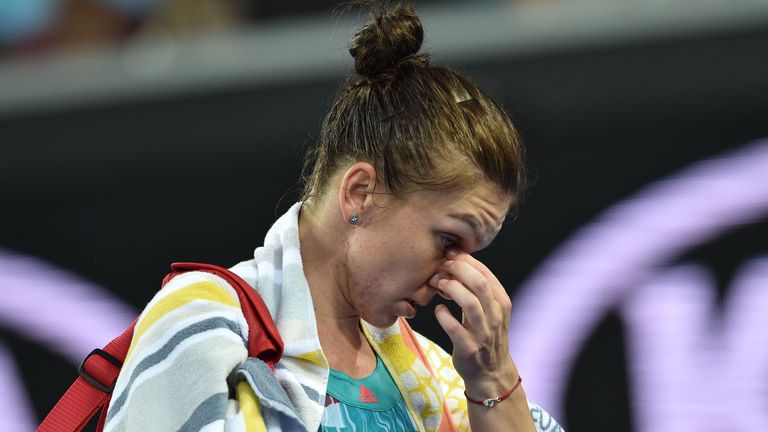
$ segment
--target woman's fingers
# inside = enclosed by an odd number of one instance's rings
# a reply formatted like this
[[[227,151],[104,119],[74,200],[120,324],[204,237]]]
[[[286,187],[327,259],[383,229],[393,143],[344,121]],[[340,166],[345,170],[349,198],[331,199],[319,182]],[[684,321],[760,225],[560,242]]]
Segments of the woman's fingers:
[[[492,293],[493,297],[498,304],[504,319],[507,320],[511,310],[511,301],[506,291],[503,286],[492,272],[483,263],[466,253],[457,252],[448,256],[453,258],[453,262],[461,262],[465,263],[481,274],[487,282],[487,285]]]
[[[484,309],[478,297],[468,290],[463,284],[456,280],[452,279],[441,279],[438,284],[438,290],[442,291],[447,294],[461,307],[464,318],[464,326],[473,332],[488,333],[488,328],[485,320]]]
[[[449,297],[462,308],[463,317],[460,323],[444,305],[438,305],[435,310],[436,318],[453,343],[453,360],[457,370],[465,380],[486,379],[490,371],[498,370],[500,364],[506,359],[510,360],[507,343],[511,302],[503,286],[487,267],[464,252],[456,252],[447,254],[448,259],[443,267],[435,277],[439,282],[430,281],[430,285],[434,286],[441,295]]]
[[[502,319],[502,312],[500,308],[493,284],[489,279],[469,263],[463,260],[454,260],[446,262],[445,269],[459,282],[470,291],[472,295],[476,297],[482,307],[484,317],[488,322],[489,328],[494,328],[500,324]]]
[[[438,322],[443,329],[450,338],[455,350],[458,350],[462,352],[471,352],[477,348],[473,338],[468,331],[453,315],[445,305],[439,304],[435,309],[435,315]]]

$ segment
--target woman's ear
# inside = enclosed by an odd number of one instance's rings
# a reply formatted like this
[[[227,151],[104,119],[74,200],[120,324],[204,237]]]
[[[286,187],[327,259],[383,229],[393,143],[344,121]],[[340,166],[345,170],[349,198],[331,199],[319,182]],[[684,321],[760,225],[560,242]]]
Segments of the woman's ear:
[[[355,224],[359,223],[365,220],[365,216],[369,214],[373,206],[373,194],[376,184],[377,179],[375,166],[368,162],[357,162],[351,166],[344,175],[341,181],[339,193],[339,202],[342,216],[345,222]]]

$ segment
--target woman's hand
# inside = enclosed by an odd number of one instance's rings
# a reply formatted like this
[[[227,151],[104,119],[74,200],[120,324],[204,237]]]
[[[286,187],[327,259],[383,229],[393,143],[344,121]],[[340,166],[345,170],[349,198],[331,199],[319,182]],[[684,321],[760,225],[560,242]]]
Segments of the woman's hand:
[[[487,267],[467,253],[451,249],[447,254],[448,260],[444,263],[442,273],[449,275],[432,283],[440,294],[451,299],[462,308],[462,322],[458,321],[444,305],[438,305],[435,311],[438,322],[448,335],[453,343],[453,362],[457,371],[464,380],[467,393],[473,399],[494,398],[512,388],[518,380],[518,372],[508,350],[508,337],[511,307],[511,301],[503,286]]]

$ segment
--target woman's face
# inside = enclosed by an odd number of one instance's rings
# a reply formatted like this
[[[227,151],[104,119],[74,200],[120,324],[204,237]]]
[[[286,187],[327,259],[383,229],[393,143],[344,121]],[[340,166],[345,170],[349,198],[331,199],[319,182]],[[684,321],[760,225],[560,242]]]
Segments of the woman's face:
[[[486,247],[499,231],[510,205],[510,199],[493,185],[484,181],[479,181],[470,189],[447,191],[418,191],[407,195],[404,202],[385,204],[374,210],[354,228],[347,245],[348,283],[348,299],[361,317],[375,326],[384,327],[392,325],[400,315],[411,319],[416,313],[415,305],[428,305],[436,291],[430,285],[430,279],[438,272],[448,249],[455,248],[471,253]]]

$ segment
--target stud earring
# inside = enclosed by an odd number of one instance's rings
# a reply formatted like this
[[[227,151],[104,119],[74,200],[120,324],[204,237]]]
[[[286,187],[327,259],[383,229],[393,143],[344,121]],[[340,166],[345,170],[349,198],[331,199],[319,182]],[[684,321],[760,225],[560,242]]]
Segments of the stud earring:
[[[349,223],[355,225],[353,224],[357,224],[359,220],[359,216],[357,215],[351,215],[349,219]]]

